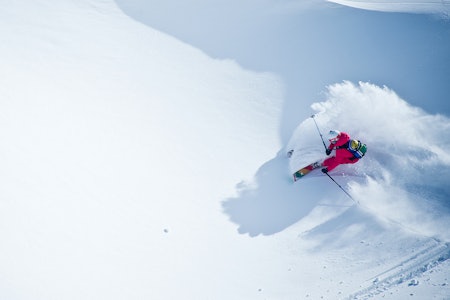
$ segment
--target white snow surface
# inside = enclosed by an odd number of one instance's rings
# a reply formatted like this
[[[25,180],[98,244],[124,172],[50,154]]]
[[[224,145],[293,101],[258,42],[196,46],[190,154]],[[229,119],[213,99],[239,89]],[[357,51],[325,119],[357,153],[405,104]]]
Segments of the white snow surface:
[[[450,13],[450,1],[446,0],[430,0],[426,1],[420,0],[397,1],[387,0],[327,0],[327,1],[351,7],[362,9],[378,11],[389,12],[418,13],[436,14],[448,18]]]
[[[449,131],[450,121],[445,115],[432,115],[407,103],[390,88],[367,83],[340,82],[329,86],[321,102],[312,103],[311,110],[322,132],[333,128],[344,130],[368,144],[368,154],[356,165],[339,167],[330,174],[356,199],[358,205],[321,173],[314,172],[293,185],[290,173],[313,157],[325,157],[324,150],[312,118],[302,121],[287,145],[281,145],[279,129],[285,86],[277,74],[246,70],[232,60],[215,60],[201,51],[166,34],[130,19],[110,0],[37,0],[1,2],[0,89],[0,299],[379,299],[448,299],[450,295],[449,195],[450,136],[441,133]],[[284,154],[291,148],[296,149],[291,160]]]

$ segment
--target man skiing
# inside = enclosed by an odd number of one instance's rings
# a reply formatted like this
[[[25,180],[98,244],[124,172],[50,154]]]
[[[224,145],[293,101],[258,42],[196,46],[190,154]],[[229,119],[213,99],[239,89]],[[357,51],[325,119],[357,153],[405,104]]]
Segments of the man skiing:
[[[335,155],[328,158],[323,161],[322,166],[322,172],[326,173],[332,170],[341,164],[353,164],[357,162],[364,155],[366,151],[366,146],[357,140],[351,139],[347,133],[336,130],[330,130],[328,137],[330,144],[326,150],[326,155],[330,155],[333,150],[336,149]]]

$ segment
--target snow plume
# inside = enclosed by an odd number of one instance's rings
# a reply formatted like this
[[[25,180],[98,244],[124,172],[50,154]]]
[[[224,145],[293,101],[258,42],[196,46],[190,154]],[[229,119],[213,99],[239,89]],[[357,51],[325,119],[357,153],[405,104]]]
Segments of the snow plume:
[[[312,104],[312,108],[317,112],[315,119],[323,135],[331,129],[344,131],[368,145],[368,151],[365,157],[355,165],[340,166],[330,173],[338,177],[341,173],[360,176],[339,179],[345,181],[350,192],[362,205],[378,217],[392,224],[399,224],[408,230],[430,236],[434,236],[448,240],[450,236],[447,229],[449,224],[448,217],[450,210],[448,203],[450,192],[448,181],[450,177],[450,156],[446,150],[450,148],[450,135],[446,134],[450,128],[450,119],[440,115],[430,115],[421,109],[410,105],[389,88],[361,82],[357,85],[349,82],[329,86],[326,96],[326,101]],[[308,118],[298,127],[287,147],[296,150],[290,164],[290,172],[306,164],[301,152],[306,152],[307,161],[311,162],[324,155],[324,150],[312,118]],[[368,180],[360,180],[361,176],[365,176]]]

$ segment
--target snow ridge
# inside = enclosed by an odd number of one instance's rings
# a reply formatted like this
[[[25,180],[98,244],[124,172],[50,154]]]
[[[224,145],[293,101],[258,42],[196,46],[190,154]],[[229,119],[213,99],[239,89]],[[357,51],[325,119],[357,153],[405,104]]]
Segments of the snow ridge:
[[[391,12],[421,13],[432,14],[437,14],[447,18],[450,11],[450,3],[448,0],[434,1],[423,1],[419,0],[401,1],[384,1],[376,0],[378,1],[368,0],[329,0],[327,1],[347,6],[361,9],[378,11]]]

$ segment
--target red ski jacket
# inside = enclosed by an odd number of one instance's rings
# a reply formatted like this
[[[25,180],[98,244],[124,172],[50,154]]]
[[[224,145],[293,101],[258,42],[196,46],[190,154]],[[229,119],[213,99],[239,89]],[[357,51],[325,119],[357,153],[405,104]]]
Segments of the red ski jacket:
[[[354,156],[348,149],[346,146],[350,139],[350,137],[346,132],[341,132],[336,142],[329,145],[328,148],[330,150],[336,149],[336,153],[335,156],[330,157],[325,160],[322,165],[328,169],[329,172],[341,164],[351,164],[356,163],[359,159]]]

